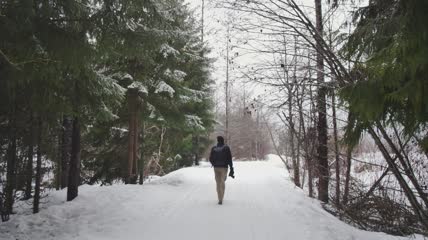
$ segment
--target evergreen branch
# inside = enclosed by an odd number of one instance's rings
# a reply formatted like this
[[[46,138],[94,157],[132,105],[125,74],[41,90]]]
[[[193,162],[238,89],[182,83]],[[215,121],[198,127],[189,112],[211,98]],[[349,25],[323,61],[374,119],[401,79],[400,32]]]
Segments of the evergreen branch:
[[[16,62],[17,67],[19,65],[23,65],[35,63],[46,63],[44,64],[51,63],[57,63],[60,61],[55,61],[55,60],[39,58],[39,59],[30,60],[17,63]]]
[[[16,63],[12,62],[2,50],[0,48],[0,59],[2,59],[10,66],[17,70],[23,70],[18,66],[20,66],[33,63],[46,63],[59,62],[49,59],[44,59],[42,58],[25,61]]]
[[[19,67],[16,66],[18,65],[9,60],[9,58],[5,55],[1,49],[0,50],[0,57],[9,65],[16,69],[20,70]]]

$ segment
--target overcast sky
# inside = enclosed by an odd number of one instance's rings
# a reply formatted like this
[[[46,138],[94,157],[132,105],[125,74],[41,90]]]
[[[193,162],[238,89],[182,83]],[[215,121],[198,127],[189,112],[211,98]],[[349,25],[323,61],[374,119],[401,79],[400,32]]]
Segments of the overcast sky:
[[[241,92],[246,91],[246,95],[259,96],[267,102],[271,102],[270,97],[279,90],[260,85],[256,85],[253,83],[248,83],[248,79],[242,78],[251,66],[264,63],[273,60],[273,54],[257,54],[246,52],[242,47],[247,41],[246,36],[236,33],[233,28],[233,24],[241,24],[242,20],[240,18],[239,13],[228,10],[215,7],[213,1],[209,0],[205,0],[205,9],[204,26],[205,32],[204,37],[204,41],[212,50],[210,57],[217,59],[213,65],[212,78],[216,81],[215,90],[215,97],[217,104],[217,109],[223,111],[225,99],[224,94],[225,90],[226,70],[226,53],[227,31],[227,22],[234,19],[231,29],[230,40],[231,49],[229,53],[230,58],[233,63],[229,68],[229,78],[232,96],[235,97]],[[337,28],[344,22],[346,18],[350,18],[350,12],[345,5],[340,13],[336,12],[333,18],[330,18],[330,24]],[[186,0],[190,5],[190,7],[195,13],[196,18],[201,19],[201,6],[202,0]],[[304,9],[309,17],[313,17],[313,10],[314,0],[296,0],[305,6]],[[265,39],[264,33],[259,36],[251,36],[256,38]],[[324,14],[328,15],[327,10],[324,9]],[[363,0],[362,2],[367,2],[367,0]]]
[[[204,29],[204,42],[213,50],[210,56],[216,60],[213,66],[212,78],[216,81],[215,90],[215,97],[220,109],[224,104],[224,98],[226,75],[226,53],[227,31],[227,22],[233,13],[228,10],[217,8],[214,5],[213,1],[205,0]],[[242,44],[242,39],[234,33],[231,27],[230,42],[230,48],[229,55],[234,64],[230,64],[229,69],[229,77],[231,92],[241,91],[245,88],[247,92],[255,92],[254,87],[238,79],[238,77],[242,75],[239,68],[252,60],[252,58],[243,56],[241,51],[235,46]],[[202,0],[187,0],[191,7],[195,12],[197,18],[201,19],[201,6]]]

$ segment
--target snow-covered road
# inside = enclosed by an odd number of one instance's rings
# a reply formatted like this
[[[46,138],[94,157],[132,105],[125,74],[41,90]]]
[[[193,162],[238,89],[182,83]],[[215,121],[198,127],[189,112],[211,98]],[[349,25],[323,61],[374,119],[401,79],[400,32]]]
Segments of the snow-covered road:
[[[227,178],[224,205],[217,205],[213,169],[207,165],[182,169],[147,183],[142,186],[118,185],[108,187],[84,186],[80,188],[79,197],[71,202],[64,202],[65,191],[49,193],[49,201],[39,214],[13,216],[10,222],[0,224],[0,239],[27,239],[36,240],[57,239],[101,240],[120,239],[169,240],[173,239],[194,240],[245,240],[292,239],[301,240],[310,239],[341,240],[362,239],[366,240],[401,239],[386,234],[361,231],[342,222],[323,210],[318,201],[308,197],[291,183],[282,163],[272,155],[270,161],[248,162],[235,162],[236,179]]]

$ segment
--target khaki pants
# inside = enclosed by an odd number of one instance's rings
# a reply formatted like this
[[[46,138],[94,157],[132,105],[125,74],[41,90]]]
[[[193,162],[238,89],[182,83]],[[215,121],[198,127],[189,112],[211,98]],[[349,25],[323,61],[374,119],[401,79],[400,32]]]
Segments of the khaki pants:
[[[225,182],[227,177],[228,169],[228,168],[215,167],[214,170],[217,189],[218,198],[219,202],[222,201],[223,201],[225,190]]]

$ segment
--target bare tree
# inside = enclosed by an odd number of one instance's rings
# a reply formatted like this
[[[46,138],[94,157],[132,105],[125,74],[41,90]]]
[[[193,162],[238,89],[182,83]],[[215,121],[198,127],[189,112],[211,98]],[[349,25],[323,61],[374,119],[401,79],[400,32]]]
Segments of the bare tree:
[[[33,204],[33,213],[39,213],[40,193],[41,188],[42,172],[41,166],[42,164],[42,149],[41,151],[42,145],[42,131],[43,131],[42,127],[43,127],[41,118],[39,115],[38,119],[37,134],[37,149],[36,154],[37,158],[36,163],[35,186],[35,190]]]
[[[335,97],[334,90],[332,90],[332,97],[331,95],[332,101],[333,121],[333,126],[334,134],[333,132],[334,139],[334,143],[335,163],[335,167],[336,187],[336,195],[335,202],[338,207],[340,204],[340,192],[341,194],[340,187],[340,156],[338,138],[337,122],[336,113],[336,102]]]

